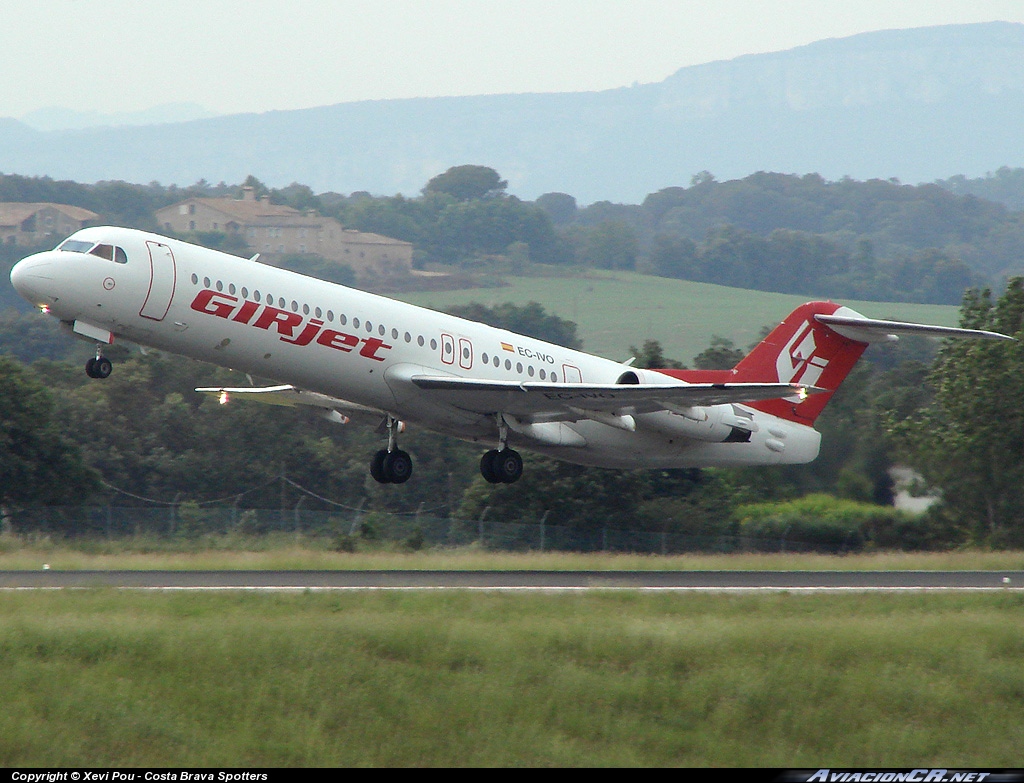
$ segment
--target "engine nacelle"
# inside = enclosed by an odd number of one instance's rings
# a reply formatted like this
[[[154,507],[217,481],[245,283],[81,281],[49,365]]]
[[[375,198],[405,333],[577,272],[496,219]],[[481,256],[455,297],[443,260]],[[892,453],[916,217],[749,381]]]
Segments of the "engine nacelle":
[[[721,405],[688,407],[650,413],[636,414],[632,416],[637,428],[662,434],[707,442],[749,442],[753,433],[759,429],[751,413],[735,405],[725,404]],[[617,384],[674,384],[679,382],[661,373],[638,369],[631,369],[618,377]]]
[[[633,418],[638,429],[657,432],[662,434],[707,442],[721,442],[742,443],[751,441],[752,433],[757,431],[758,427],[752,416],[736,410],[734,405],[716,405],[640,414],[635,414]]]

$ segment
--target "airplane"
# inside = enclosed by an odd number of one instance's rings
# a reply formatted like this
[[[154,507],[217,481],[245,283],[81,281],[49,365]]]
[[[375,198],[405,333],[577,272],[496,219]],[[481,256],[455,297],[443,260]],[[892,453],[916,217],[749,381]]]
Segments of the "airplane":
[[[523,473],[523,460],[515,447],[583,465],[617,468],[667,468],[799,464],[816,459],[821,441],[813,422],[870,343],[897,339],[900,334],[1013,340],[996,332],[871,319],[835,302],[817,301],[800,305],[731,370],[642,369],[472,321],[295,273],[270,265],[139,230],[106,226],[81,229],[52,249],[20,260],[11,271],[11,283],[23,298],[58,320],[70,333],[96,343],[85,369],[90,378],[108,378],[113,366],[102,350],[117,338],[205,361],[277,382],[274,386],[197,388],[221,400],[246,399],[286,406],[307,406],[338,424],[360,419],[380,425],[388,443],[371,457],[370,474],[379,483],[403,484],[413,473],[412,459],[398,444],[407,423],[467,441],[491,446],[481,457],[480,472],[489,483],[514,483]]]

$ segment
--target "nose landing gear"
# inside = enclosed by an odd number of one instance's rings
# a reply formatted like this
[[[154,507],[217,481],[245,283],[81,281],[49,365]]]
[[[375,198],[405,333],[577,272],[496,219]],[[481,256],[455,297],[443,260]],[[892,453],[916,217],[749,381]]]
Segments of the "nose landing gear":
[[[102,355],[100,347],[97,345],[96,355],[87,361],[85,366],[85,370],[88,377],[96,379],[104,379],[110,376],[112,369],[112,362]]]

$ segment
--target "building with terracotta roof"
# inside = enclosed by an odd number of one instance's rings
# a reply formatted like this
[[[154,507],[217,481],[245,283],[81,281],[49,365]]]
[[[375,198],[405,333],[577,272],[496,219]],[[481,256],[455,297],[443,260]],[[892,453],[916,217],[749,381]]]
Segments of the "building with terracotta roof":
[[[15,244],[23,246],[34,246],[64,238],[98,219],[99,215],[87,209],[68,205],[49,203],[33,203],[5,202],[0,204],[0,241],[6,244]]]
[[[224,198],[192,198],[156,211],[156,219],[163,228],[176,233],[199,232],[220,232],[240,236],[253,251],[270,261],[292,254],[315,254],[323,258],[347,264],[358,272],[374,269],[395,270],[411,268],[413,247],[410,243],[377,234],[346,229],[335,219],[322,216],[311,210],[303,212],[288,206],[271,204],[266,198],[256,198],[254,189],[246,187],[242,199]]]

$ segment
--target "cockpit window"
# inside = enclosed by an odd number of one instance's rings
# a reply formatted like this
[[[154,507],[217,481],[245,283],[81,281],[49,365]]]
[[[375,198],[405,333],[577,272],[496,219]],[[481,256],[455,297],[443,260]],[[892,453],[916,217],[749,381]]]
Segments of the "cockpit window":
[[[58,250],[70,252],[83,253],[88,253],[95,243],[78,240],[69,239],[58,246]]]
[[[96,244],[88,253],[117,263],[126,264],[128,263],[127,255],[122,248],[106,244]]]

